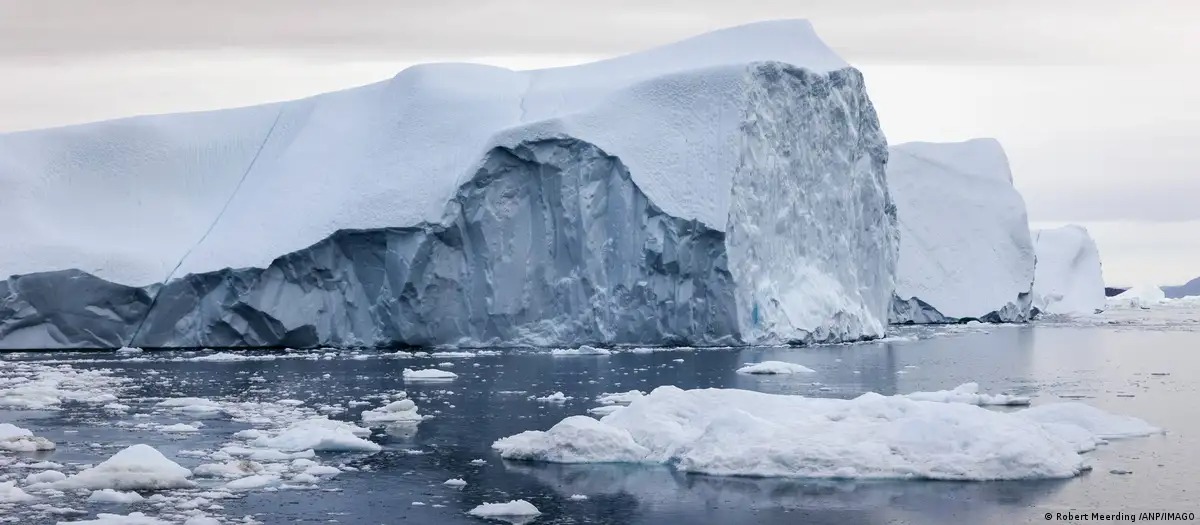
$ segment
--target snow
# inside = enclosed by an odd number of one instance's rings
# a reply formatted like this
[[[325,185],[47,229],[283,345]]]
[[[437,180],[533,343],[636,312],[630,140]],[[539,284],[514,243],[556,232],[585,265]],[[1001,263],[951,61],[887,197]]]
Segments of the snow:
[[[403,378],[407,381],[448,381],[458,378],[457,374],[452,372],[435,369],[414,370],[405,368],[402,373]]]
[[[418,412],[418,408],[413,401],[409,400],[405,393],[404,398],[392,402],[380,408],[364,411],[361,416],[364,423],[369,424],[373,424],[395,422],[419,422],[424,418]]]
[[[506,503],[485,503],[477,506],[468,512],[469,515],[485,518],[521,517],[536,516],[542,514],[537,508],[526,500],[521,499],[519,500],[512,500]]]
[[[909,143],[891,146],[887,170],[888,186],[896,205],[900,228],[900,251],[895,294],[902,303],[917,299],[932,307],[933,311],[910,305],[910,312],[893,307],[892,322],[939,322],[970,318],[982,318],[994,312],[999,313],[998,321],[1026,321],[1029,315],[1028,297],[1035,277],[1035,253],[1023,199],[1014,187],[1008,161],[1001,145],[995,139],[975,139],[956,143]]]
[[[979,392],[979,385],[975,383],[965,383],[951,390],[945,390],[930,392],[913,392],[904,396],[910,399],[920,401],[929,401],[947,403],[963,403],[983,406],[987,405],[1010,406],[1022,406],[1029,405],[1031,400],[1027,397],[1004,394],[985,394]]]
[[[55,449],[55,444],[47,439],[33,435],[31,431],[9,423],[0,423],[0,450],[20,452],[30,452],[50,450]]]
[[[473,64],[426,64],[408,68],[384,82],[293,101],[220,111],[139,117],[56,129],[0,134],[0,205],[8,220],[0,235],[0,277],[75,268],[121,285],[146,286],[187,275],[229,268],[264,268],[281,256],[311,247],[335,232],[445,223],[451,197],[477,171],[488,151],[552,139],[577,138],[620,160],[637,186],[663,214],[703,226],[722,239],[724,252],[705,255],[728,264],[729,283],[685,281],[674,300],[684,303],[711,286],[733,288],[713,310],[737,317],[714,338],[734,342],[836,341],[883,335],[895,258],[896,234],[884,179],[885,143],[860,75],[820,40],[807,20],[779,20],[724,29],[651,50],[574,67],[519,72]],[[378,326],[346,326],[339,315],[312,320],[318,299],[289,291],[274,304],[256,294],[247,304],[266,309],[287,328],[315,325],[322,340],[353,343],[345,333],[372,333]],[[1,345],[83,345],[82,341],[55,340],[55,326],[43,322],[0,340]],[[580,343],[555,338],[560,326],[543,317],[520,326],[510,337],[555,346]],[[514,260],[526,261],[518,243],[495,255],[502,271]],[[457,343],[464,334],[447,318],[445,337],[428,343]],[[112,216],[112,209],[155,220],[131,221]],[[649,219],[641,227],[662,243]],[[520,283],[525,276],[501,275]]]
[[[110,489],[100,489],[92,492],[87,499],[88,502],[95,503],[129,504],[142,502],[146,499],[136,492],[123,492]]]
[[[272,436],[262,436],[252,441],[254,446],[286,452],[315,451],[342,451],[377,452],[382,449],[379,445],[360,437],[370,435],[370,430],[352,424],[319,417],[296,422]]]
[[[463,487],[467,485],[465,481],[460,478],[453,478],[445,481],[442,485],[453,487]]]
[[[27,493],[15,485],[12,480],[7,482],[0,482],[0,503],[21,503],[36,500],[37,498]]]
[[[1111,415],[1093,408],[1049,406],[1004,413],[975,406],[988,399],[967,395],[978,390],[969,386],[931,396],[937,402],[870,393],[848,400],[779,395],[732,389],[684,390],[667,385],[599,420],[584,416],[569,416],[546,431],[529,431],[497,440],[492,446],[505,459],[570,463],[661,463],[682,471],[714,475],[811,478],[913,478],[959,480],[1065,478],[1077,475],[1088,467],[1080,453],[1090,449],[1080,436],[1136,436],[1153,428],[1137,419]]]
[[[150,445],[138,444],[122,450],[100,464],[50,485],[57,489],[73,489],[156,490],[192,487],[194,485],[189,479],[192,475],[191,471],[168,459]]]
[[[572,349],[565,349],[557,348],[551,350],[551,355],[558,356],[569,356],[592,355],[605,356],[613,353],[609,350],[582,344],[580,347]]]
[[[748,364],[736,370],[737,373],[746,374],[785,374],[808,373],[815,373],[815,371],[809,368],[799,364],[777,361],[767,361],[758,363]]]
[[[570,396],[567,396],[560,391],[548,395],[534,398],[537,402],[548,403],[564,403],[569,400],[574,398]]]
[[[1032,306],[1044,313],[1066,315],[1093,314],[1105,308],[1106,301],[1101,261],[1097,246],[1085,228],[1077,225],[1068,225],[1058,228],[1032,231],[1037,259],[1036,263]]]

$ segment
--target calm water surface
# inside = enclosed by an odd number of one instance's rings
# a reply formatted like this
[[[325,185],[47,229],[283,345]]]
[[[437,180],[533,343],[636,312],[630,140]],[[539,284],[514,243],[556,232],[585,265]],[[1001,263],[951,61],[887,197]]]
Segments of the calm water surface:
[[[536,524],[612,523],[617,524],[708,523],[736,524],[851,523],[940,524],[1042,522],[1044,513],[1069,509],[1131,512],[1138,510],[1200,511],[1200,408],[1200,332],[1040,325],[1020,327],[991,326],[911,341],[804,348],[674,351],[567,357],[525,352],[467,358],[351,359],[248,361],[221,363],[164,361],[187,353],[142,354],[151,360],[139,363],[114,354],[27,354],[7,360],[67,360],[76,368],[108,368],[139,381],[122,399],[186,396],[256,400],[295,398],[309,405],[340,404],[378,392],[405,389],[425,414],[435,415],[417,427],[379,431],[371,438],[385,447],[381,453],[339,458],[364,471],[347,472],[313,490],[256,491],[222,503],[226,517],[252,515],[265,523],[484,523],[463,513],[479,503],[525,498],[543,511]],[[502,461],[489,447],[495,439],[532,429],[544,430],[569,415],[585,414],[600,393],[661,386],[742,388],[772,393],[848,398],[870,391],[888,394],[947,389],[971,380],[990,393],[1005,391],[1033,396],[1035,404],[1077,399],[1114,413],[1132,415],[1168,430],[1167,434],[1112,442],[1087,455],[1096,468],[1075,479],[1031,482],[866,482],[728,478],[680,474],[667,468],[613,465],[549,465]],[[99,410],[79,407],[57,412],[0,411],[0,421],[14,420],[59,444],[48,460],[100,462],[117,448],[144,441],[191,468],[203,461],[174,455],[182,449],[214,449],[247,424],[208,419],[200,434],[181,437],[117,427]],[[742,363],[763,360],[797,361],[819,373],[799,376],[744,376],[733,372]],[[407,383],[400,378],[403,368],[422,368],[449,362],[459,379],[446,383]],[[559,391],[574,398],[562,404],[539,403],[529,398]],[[443,480],[461,477],[469,484],[459,491],[442,485]],[[333,417],[357,422],[364,405]],[[900,330],[902,334],[927,334],[929,329]],[[588,495],[587,501],[569,501],[571,494]],[[250,380],[255,374],[270,378],[266,383]],[[135,507],[104,511],[146,510]]]

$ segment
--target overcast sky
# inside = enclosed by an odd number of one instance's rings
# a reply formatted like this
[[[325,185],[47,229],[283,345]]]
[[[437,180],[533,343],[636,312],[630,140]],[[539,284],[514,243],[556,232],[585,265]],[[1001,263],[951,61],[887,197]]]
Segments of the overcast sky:
[[[520,69],[568,64],[634,51],[721,27],[770,18],[809,18],[825,41],[864,73],[889,142],[953,140],[994,135],[1006,146],[1018,187],[1036,224],[1079,223],[1089,227],[1101,246],[1107,280],[1113,284],[1181,282],[1200,274],[1200,95],[1200,2],[1181,0],[741,0],[471,1],[163,0],[0,0],[0,132],[67,124],[137,114],[220,108],[298,97],[387,78],[409,64],[441,60],[478,61]]]

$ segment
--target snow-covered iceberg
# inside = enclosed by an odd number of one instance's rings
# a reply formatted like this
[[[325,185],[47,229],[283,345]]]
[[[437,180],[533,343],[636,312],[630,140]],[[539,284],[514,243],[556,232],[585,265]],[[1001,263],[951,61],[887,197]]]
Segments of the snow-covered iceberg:
[[[1032,231],[1037,258],[1033,291],[1032,306],[1040,313],[1069,315],[1076,314],[1093,314],[1104,309],[1106,301],[1100,255],[1095,243],[1085,228],[1075,225],[1068,225],[1057,228]]]
[[[889,318],[892,323],[942,323],[976,319],[993,322],[1023,322],[1029,320],[1035,268],[1035,255],[1023,198],[1014,187],[1007,158],[1001,145],[995,139],[976,139],[955,143],[908,143],[891,146],[887,169],[888,185],[896,206],[901,238],[895,293]]]
[[[898,235],[883,172],[888,150],[861,76],[823,44],[806,21],[786,20],[730,28],[640,53],[573,67],[521,72],[466,63],[412,66],[385,82],[290,102],[211,112],[144,117],[0,136],[0,207],[7,215],[0,237],[0,276],[15,275],[0,284],[0,348],[501,344],[572,346],[583,343],[708,344],[838,341],[882,336],[893,285]]]
[[[1161,431],[1139,419],[1113,415],[1080,403],[1052,404],[1016,412],[1003,412],[980,408],[979,404],[1019,404],[1017,397],[979,395],[976,385],[967,384],[953,390],[890,396],[868,393],[853,399],[813,398],[730,389],[685,390],[665,385],[598,420],[585,416],[570,416],[545,431],[528,431],[498,440],[492,445],[505,459],[563,463],[645,463],[670,465],[682,471],[715,475],[808,478],[991,480],[1072,477],[1089,468],[1080,454],[1109,439],[1149,435]]]

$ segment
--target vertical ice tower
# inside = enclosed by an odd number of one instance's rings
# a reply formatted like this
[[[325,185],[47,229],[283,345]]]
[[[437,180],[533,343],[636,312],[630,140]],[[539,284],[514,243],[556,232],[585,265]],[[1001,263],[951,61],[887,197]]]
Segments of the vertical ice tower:
[[[889,320],[895,323],[939,323],[976,319],[994,322],[1023,322],[1029,320],[1035,258],[1024,201],[1013,185],[1007,158],[999,142],[993,139],[976,139],[957,143],[906,143],[891,147],[888,168],[888,184],[897,208],[901,241],[895,293]]]
[[[9,219],[1,233],[0,280],[0,348],[489,344],[714,344],[839,341],[882,336],[893,288],[899,233],[884,174],[888,150],[861,76],[822,43],[806,21],[784,20],[725,29],[633,55],[572,67],[520,72],[472,64],[416,65],[380,83],[289,102],[211,112],[153,116],[0,135],[0,205]]]

